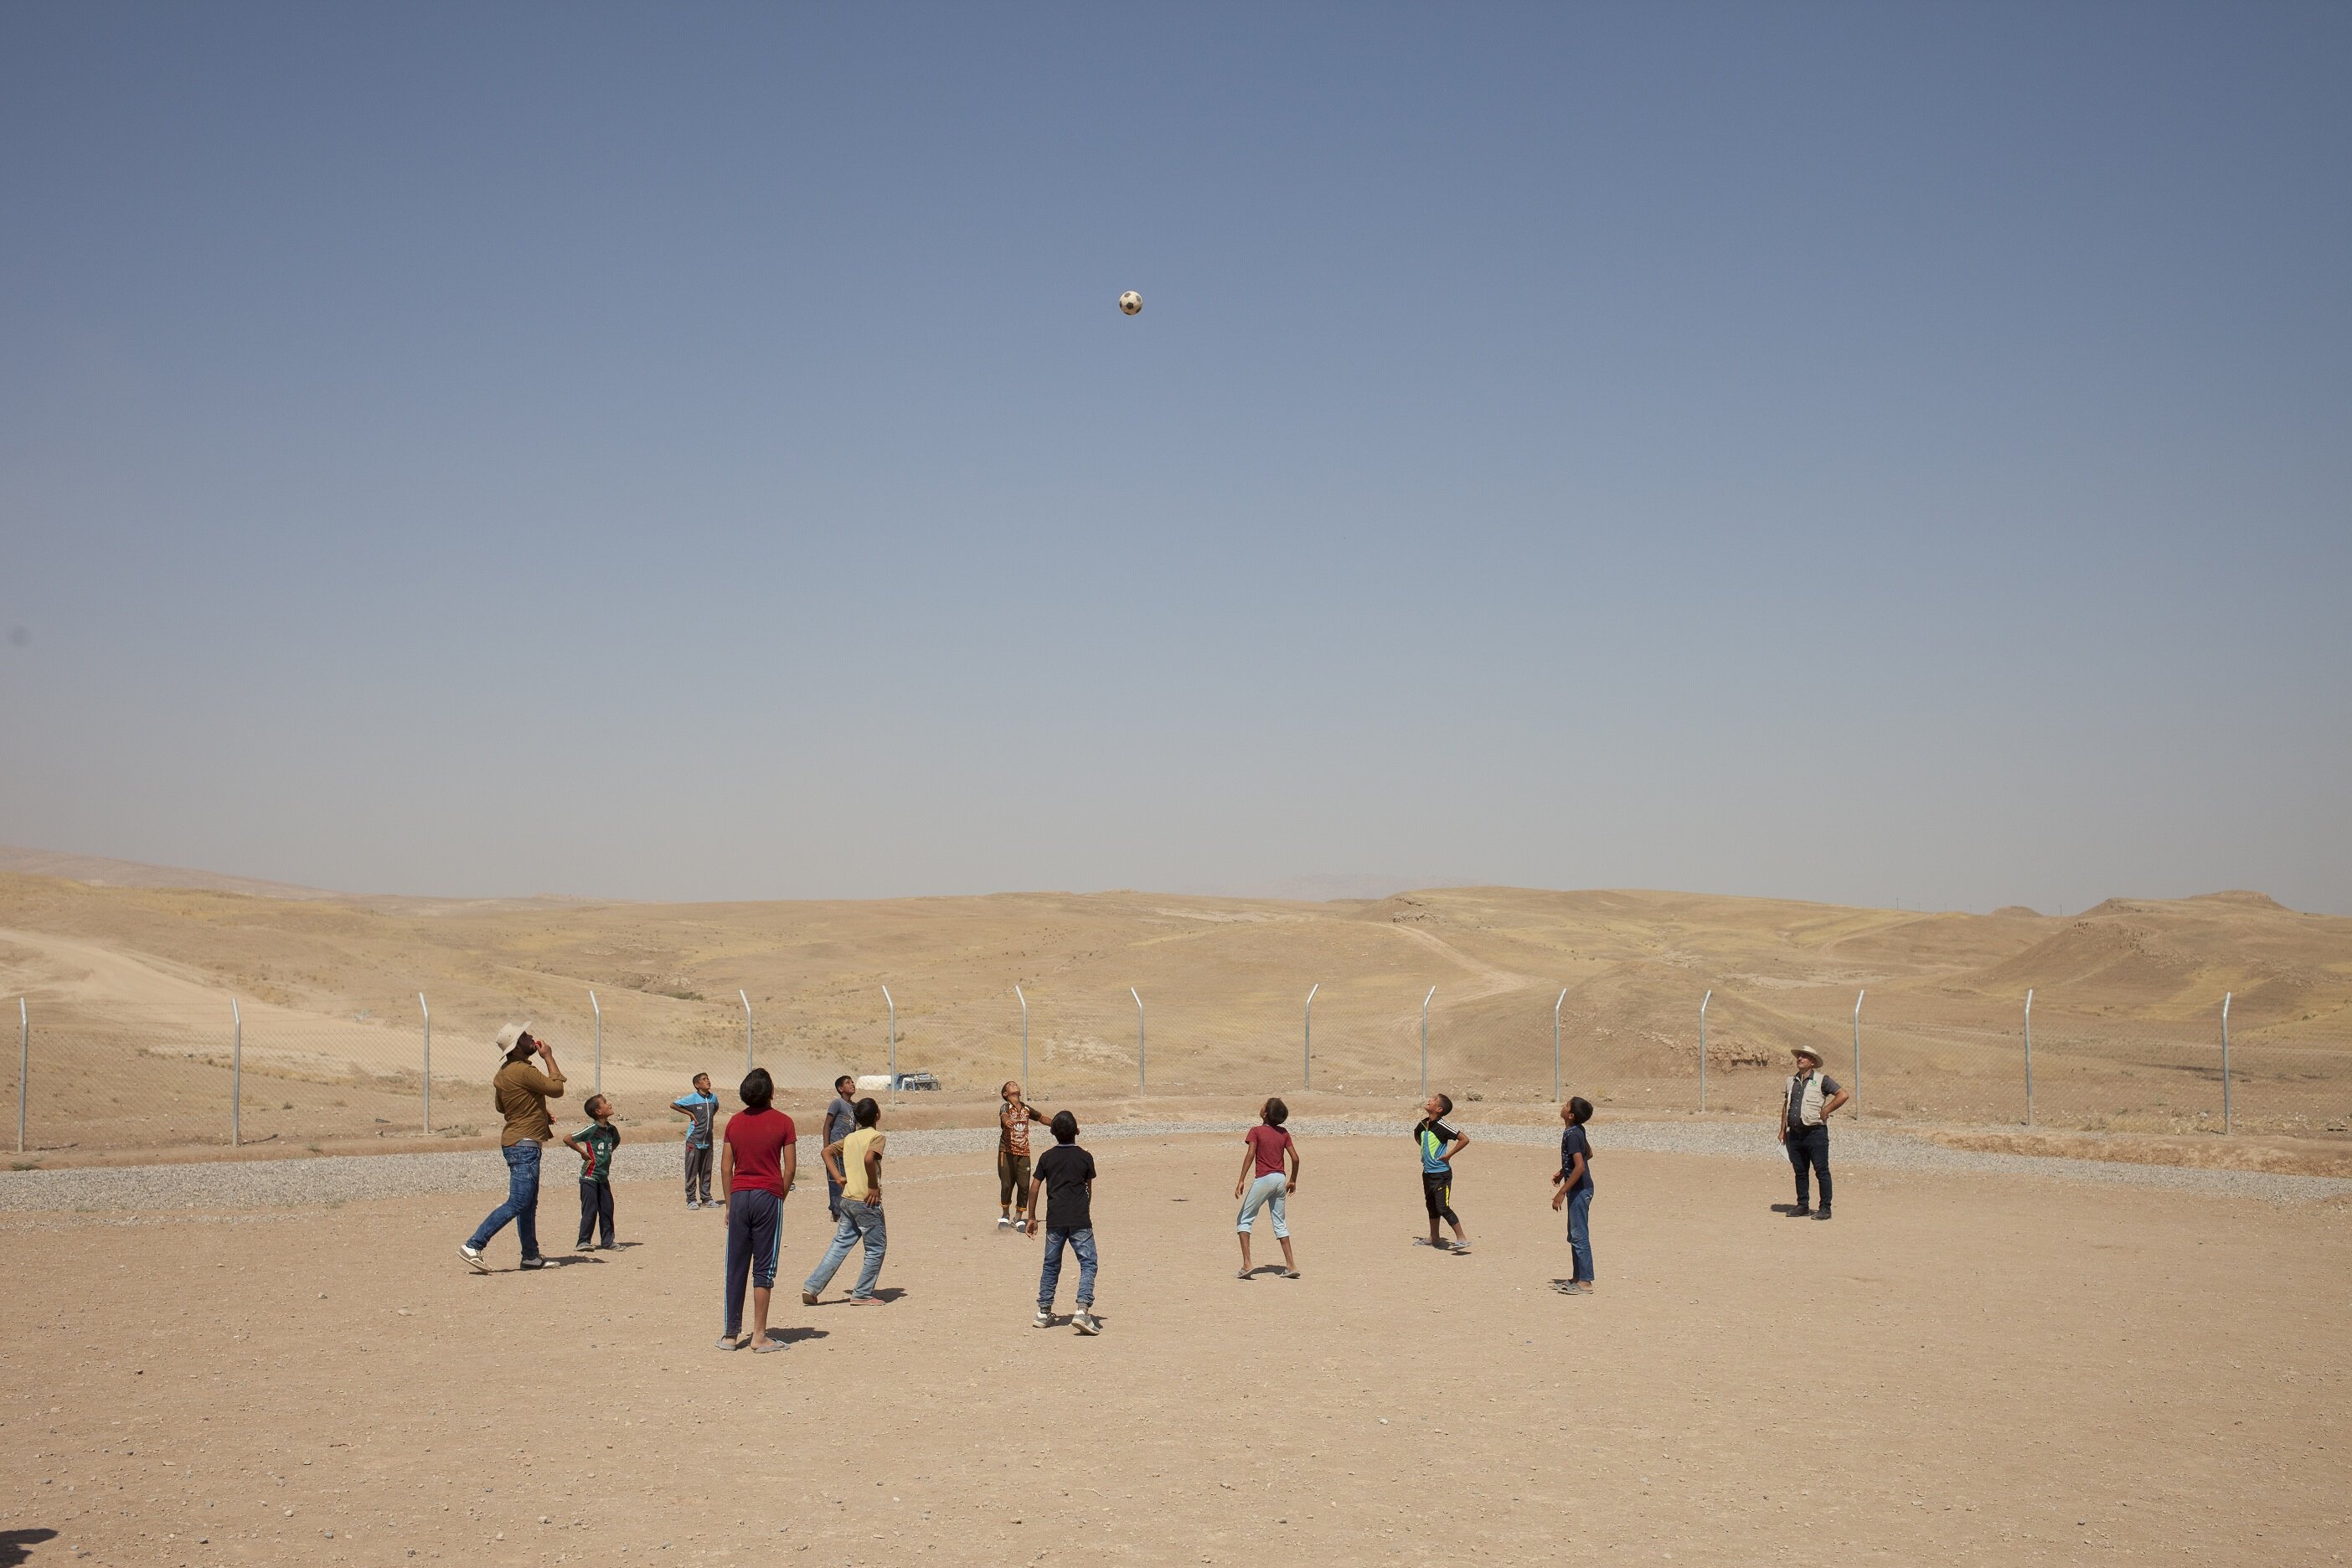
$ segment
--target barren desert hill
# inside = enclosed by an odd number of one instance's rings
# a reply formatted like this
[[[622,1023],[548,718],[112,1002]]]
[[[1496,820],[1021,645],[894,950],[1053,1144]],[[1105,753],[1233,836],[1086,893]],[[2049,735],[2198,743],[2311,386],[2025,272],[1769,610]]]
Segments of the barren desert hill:
[[[2039,1013],[2202,1020],[2232,988],[2242,1027],[2345,1016],[2352,1001],[2352,920],[2287,911],[2258,895],[2115,901],[2074,917],[1903,911],[1666,891],[1458,888],[1324,903],[1120,892],[691,904],[559,900],[436,900],[90,884],[56,877],[0,874],[0,984],[49,1012],[127,1019],[238,997],[284,1022],[411,1027],[425,993],[437,1030],[462,1038],[520,1015],[576,1039],[592,1028],[592,988],[609,1038],[646,1047],[741,1041],[747,1005],[765,1047],[826,1060],[871,1056],[895,1019],[904,1060],[953,1072],[1017,1052],[1025,997],[1034,1045],[1068,1071],[1133,1063],[1140,1022],[1171,1073],[1297,1047],[1311,987],[1317,1056],[1342,1072],[1351,1059],[1392,1061],[1416,1043],[1425,997],[1433,1037],[1468,1068],[1547,1036],[1557,1004],[1564,1033],[1634,1059],[1684,1056],[1701,997],[1710,994],[1711,1047],[1744,1059],[1836,1027],[1865,988],[1873,1018],[2006,1025],[2032,986]]]

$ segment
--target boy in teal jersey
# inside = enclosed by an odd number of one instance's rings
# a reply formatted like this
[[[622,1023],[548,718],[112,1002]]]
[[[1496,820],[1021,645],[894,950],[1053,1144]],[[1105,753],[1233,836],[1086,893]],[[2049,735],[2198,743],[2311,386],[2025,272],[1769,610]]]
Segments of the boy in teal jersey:
[[[614,1204],[610,1183],[611,1167],[621,1135],[612,1122],[613,1107],[608,1098],[600,1094],[592,1097],[584,1108],[593,1120],[590,1125],[564,1141],[583,1161],[580,1180],[581,1215],[577,1250],[593,1250],[593,1235],[600,1222],[604,1249],[615,1247]]]
[[[671,1102],[672,1110],[689,1119],[684,1142],[684,1168],[687,1208],[725,1207],[710,1199],[714,1152],[714,1121],[719,1102],[712,1093],[709,1074],[698,1072],[692,1080],[692,1092]]]
[[[1454,1237],[1450,1249],[1459,1255],[1470,1251],[1462,1224],[1450,1205],[1452,1173],[1451,1162],[1467,1145],[1468,1139],[1443,1120],[1454,1109],[1450,1098],[1441,1093],[1432,1094],[1424,1104],[1424,1118],[1412,1129],[1422,1162],[1423,1198],[1428,1219],[1427,1246],[1443,1248],[1446,1246],[1441,1235],[1441,1222],[1451,1226]]]

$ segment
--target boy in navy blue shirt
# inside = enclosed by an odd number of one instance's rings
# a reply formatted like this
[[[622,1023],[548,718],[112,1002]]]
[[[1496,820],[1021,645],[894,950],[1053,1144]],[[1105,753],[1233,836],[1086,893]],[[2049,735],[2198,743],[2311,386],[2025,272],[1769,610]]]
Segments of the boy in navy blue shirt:
[[[1594,1110],[1588,1100],[1572,1096],[1561,1110],[1565,1125],[1560,1146],[1560,1167],[1553,1178],[1552,1209],[1568,1211],[1568,1239],[1571,1249],[1572,1278],[1559,1286],[1563,1295],[1592,1294],[1594,1273],[1589,1234],[1589,1210],[1593,1190],[1591,1170],[1591,1149],[1584,1127]]]

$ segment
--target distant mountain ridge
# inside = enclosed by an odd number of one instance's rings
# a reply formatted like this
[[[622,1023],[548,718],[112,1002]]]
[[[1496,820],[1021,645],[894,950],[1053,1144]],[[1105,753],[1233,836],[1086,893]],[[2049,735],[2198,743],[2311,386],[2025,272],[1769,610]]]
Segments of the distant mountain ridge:
[[[352,896],[344,892],[209,871],[136,862],[104,857],[0,845],[0,873],[62,878],[96,886],[150,889],[184,889],[289,900],[332,899]]]

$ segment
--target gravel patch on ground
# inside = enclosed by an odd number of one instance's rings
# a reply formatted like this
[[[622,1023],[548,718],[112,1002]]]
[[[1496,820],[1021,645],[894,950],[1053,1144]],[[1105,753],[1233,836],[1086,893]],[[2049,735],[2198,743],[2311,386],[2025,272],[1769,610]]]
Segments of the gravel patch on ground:
[[[469,1192],[493,1198],[506,1190],[504,1165],[488,1151],[0,1173],[0,1212],[63,1213],[203,1211],[218,1213]],[[1906,1132],[1848,1126],[1833,1132],[1833,1157],[1839,1169],[1888,1169],[2024,1176],[2295,1204],[2352,1198],[2352,1179],[2122,1163],[1955,1150]],[[1596,1155],[1624,1150],[1786,1163],[1778,1144],[1758,1124],[1609,1121],[1592,1127]],[[901,1157],[991,1154],[997,1134],[985,1127],[893,1132],[891,1149]],[[1249,1121],[1205,1121],[1109,1122],[1087,1129],[1087,1141],[1242,1132]],[[668,1141],[622,1145],[614,1173],[623,1182],[678,1179],[678,1144]],[[1405,1137],[1404,1123],[1374,1120],[1297,1118],[1289,1124],[1303,1137]],[[1475,1143],[1552,1148],[1558,1136],[1549,1128],[1480,1124],[1464,1118]],[[569,1200],[572,1157],[560,1146],[551,1146],[542,1203]]]

